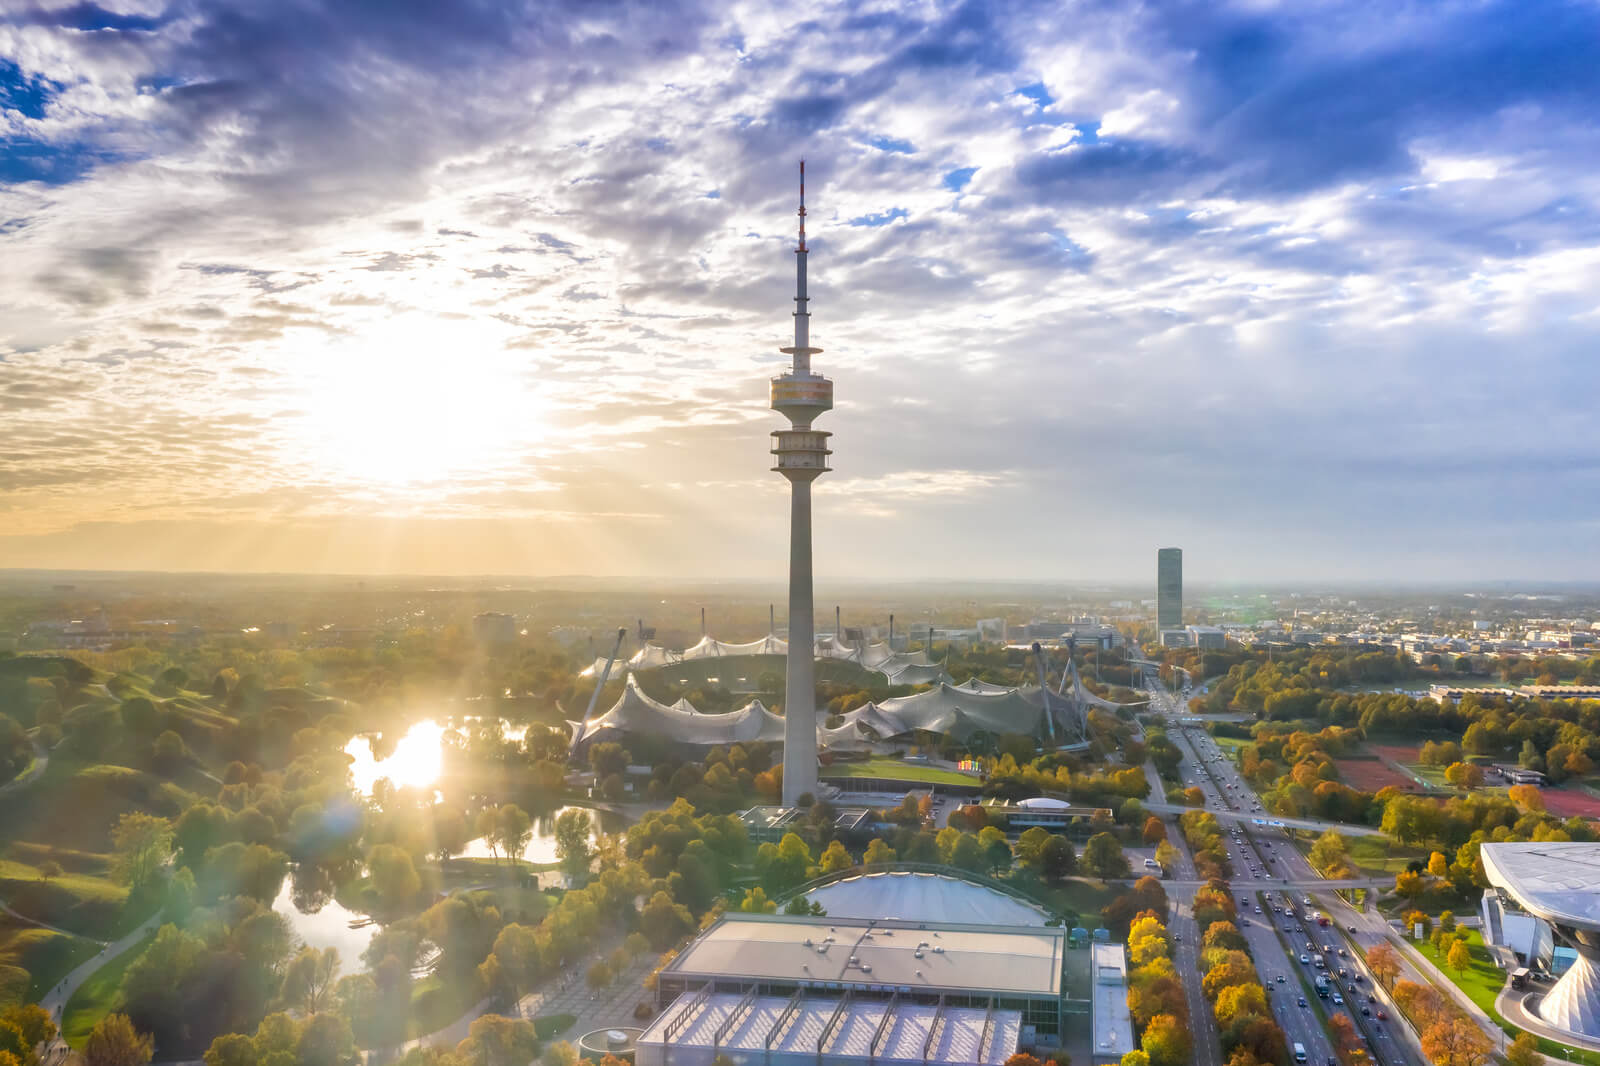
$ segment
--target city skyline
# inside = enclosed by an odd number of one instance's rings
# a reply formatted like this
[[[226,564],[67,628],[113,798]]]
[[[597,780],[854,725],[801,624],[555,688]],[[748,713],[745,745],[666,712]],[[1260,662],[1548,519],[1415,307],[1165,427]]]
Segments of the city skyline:
[[[1031,9],[969,4],[886,11],[839,3],[794,26],[773,8],[670,5],[559,17],[515,3],[434,14],[307,2],[296,19],[243,5],[128,0],[66,6],[51,0],[0,19],[0,413],[0,568],[778,578],[784,486],[766,470],[767,380],[779,371],[794,156],[804,153],[825,209],[810,216],[830,373],[842,386],[836,441],[851,465],[817,486],[819,578],[1148,581],[1152,549],[1183,544],[1195,585],[1302,580],[1597,581],[1600,473],[1591,444],[1600,241],[1594,98],[1599,14],[1584,5],[1444,4],[1388,15],[1355,5]]]

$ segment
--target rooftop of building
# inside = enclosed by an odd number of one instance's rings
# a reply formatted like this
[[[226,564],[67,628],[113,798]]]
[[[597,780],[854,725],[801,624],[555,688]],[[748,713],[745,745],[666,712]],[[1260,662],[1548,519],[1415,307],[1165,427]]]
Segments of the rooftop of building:
[[[1016,927],[1043,926],[1049,917],[1042,909],[990,886],[952,876],[926,872],[885,872],[862,874],[832,882],[806,893],[810,900],[821,905],[832,919],[898,919],[906,922],[943,924],[960,923]]]
[[[1023,927],[825,917],[817,918],[774,915],[726,914],[692,942],[663,970],[663,976],[755,981],[806,986],[857,987],[885,991],[902,988],[918,993],[956,992],[971,995],[1054,996],[1060,994],[1065,932],[1061,928]]]
[[[1022,1021],[1018,1011],[996,1010],[990,1018],[985,1041],[986,1010],[974,1008],[939,1008],[931,1005],[897,1004],[887,1024],[883,1024],[890,1005],[887,1001],[851,1002],[829,1034],[822,1052],[830,1056],[937,1064],[977,1063],[998,1066],[1017,1050]],[[818,1043],[841,1001],[839,997],[803,997],[792,1012],[789,998],[760,996],[749,999],[736,993],[718,993],[697,1002],[680,1001],[662,1012],[638,1039],[639,1045],[668,1044],[677,1047],[713,1047],[737,1057],[739,1052],[817,1055]]]
[[[1098,1062],[1117,1062],[1128,1051],[1135,1047],[1131,1014],[1127,999],[1126,968],[1126,953],[1122,944],[1097,942],[1092,945],[1091,994],[1092,1006],[1093,1061]]]
[[[1480,853],[1489,882],[1499,888],[1530,912],[1560,924],[1587,929],[1600,929],[1600,843],[1578,842],[1503,842],[1481,844]]]

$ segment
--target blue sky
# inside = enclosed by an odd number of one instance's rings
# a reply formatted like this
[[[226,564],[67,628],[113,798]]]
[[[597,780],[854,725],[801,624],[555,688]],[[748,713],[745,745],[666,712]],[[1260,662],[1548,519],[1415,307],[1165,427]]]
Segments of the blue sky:
[[[815,365],[836,379],[835,472],[817,484],[817,567],[828,576],[1120,578],[1147,574],[1157,545],[1182,544],[1195,580],[1600,578],[1600,471],[1595,428],[1600,278],[1600,10],[1594,3],[1029,3],[807,4],[125,0],[100,4],[45,1],[0,12],[0,565],[771,577],[785,565],[786,485],[769,471],[765,391],[789,331],[796,158],[807,163]]]

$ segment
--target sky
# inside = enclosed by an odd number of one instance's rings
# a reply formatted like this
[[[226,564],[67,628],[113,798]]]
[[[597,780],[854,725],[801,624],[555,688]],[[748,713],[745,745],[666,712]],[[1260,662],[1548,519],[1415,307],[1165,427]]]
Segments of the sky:
[[[260,0],[0,1],[0,567],[771,578],[787,567],[788,484],[771,471],[767,379],[783,371],[791,342],[797,159],[806,158],[814,365],[835,380],[833,472],[816,482],[816,567],[827,578],[1154,579],[1156,548],[1181,545],[1192,580],[1600,578],[1596,339],[1600,339],[1600,9],[1594,2],[1252,2],[696,3],[691,0]]]

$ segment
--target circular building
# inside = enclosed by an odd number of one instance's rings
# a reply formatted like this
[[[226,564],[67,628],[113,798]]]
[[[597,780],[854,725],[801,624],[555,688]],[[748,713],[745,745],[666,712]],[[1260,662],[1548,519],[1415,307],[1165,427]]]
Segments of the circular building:
[[[1549,923],[1558,937],[1573,945],[1577,959],[1538,1004],[1537,1013],[1547,1024],[1564,1031],[1600,1040],[1600,844],[1579,842],[1523,842],[1481,844],[1480,853],[1488,881],[1528,912]]]
[[[1049,917],[1043,909],[993,887],[947,875],[924,872],[885,872],[859,874],[830,882],[806,893],[807,899],[820,905],[829,917],[869,919],[897,919],[910,922],[949,923],[956,922],[1000,926],[1044,926]]]
[[[643,1030],[633,1027],[609,1027],[584,1034],[578,1041],[578,1049],[581,1057],[598,1061],[609,1055],[629,1063],[635,1062],[635,1044]]]

